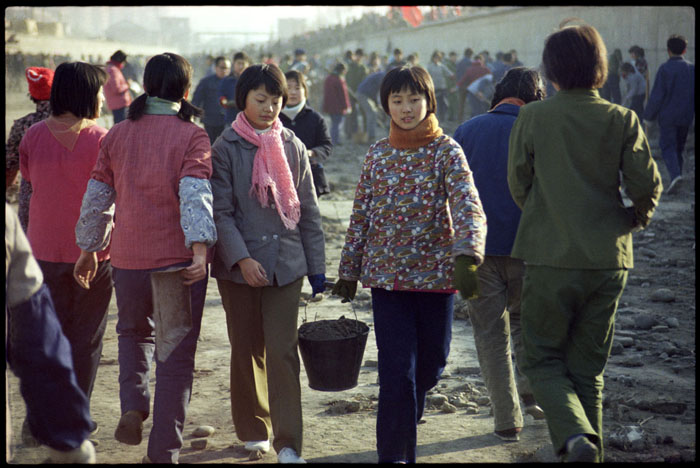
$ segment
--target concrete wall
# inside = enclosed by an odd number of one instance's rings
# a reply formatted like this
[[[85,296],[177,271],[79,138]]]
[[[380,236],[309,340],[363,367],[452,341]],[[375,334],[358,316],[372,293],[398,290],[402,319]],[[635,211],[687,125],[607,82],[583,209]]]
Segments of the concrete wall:
[[[487,10],[472,17],[460,18],[438,24],[427,24],[414,28],[388,33],[380,31],[347,43],[339,50],[328,50],[335,54],[340,54],[346,50],[361,47],[367,52],[376,51],[384,55],[390,42],[390,49],[397,47],[404,51],[404,56],[418,51],[421,64],[426,64],[435,49],[447,52],[454,50],[461,57],[465,48],[470,47],[476,52],[488,50],[493,58],[498,51],[517,50],[519,59],[528,67],[539,67],[545,37],[557,29],[560,22],[565,18],[576,17],[595,27],[601,34],[610,53],[616,48],[622,50],[624,61],[630,61],[628,50],[631,45],[638,45],[645,49],[645,54],[652,77],[660,64],[667,60],[666,41],[669,35],[675,33],[684,35],[688,41],[687,59],[695,63],[695,10],[691,7],[652,7],[648,6],[594,7],[546,7],[503,7]]]

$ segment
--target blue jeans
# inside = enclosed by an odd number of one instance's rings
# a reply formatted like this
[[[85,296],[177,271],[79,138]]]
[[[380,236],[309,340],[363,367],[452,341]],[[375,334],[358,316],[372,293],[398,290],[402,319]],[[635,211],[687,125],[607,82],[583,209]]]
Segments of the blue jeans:
[[[375,333],[378,351],[378,367],[380,386],[376,432],[378,457],[378,463],[398,461],[414,463],[416,459],[417,425],[423,414],[427,391],[436,385],[446,364],[450,346],[454,294],[427,292],[389,291],[373,287],[372,300]]]
[[[150,403],[149,382],[151,365],[155,352],[155,333],[150,272],[165,269],[143,270],[129,270],[112,267],[118,311],[118,320],[116,328],[118,336],[119,392],[122,414],[135,409],[146,415],[150,413]],[[180,449],[183,443],[182,433],[187,409],[191,395],[196,346],[201,324],[208,277],[190,286],[192,317],[192,329],[172,352],[166,361],[157,363],[152,429],[150,433],[147,455],[153,463],[177,463]]]
[[[344,115],[340,114],[330,114],[331,122],[331,127],[330,132],[331,138],[333,145],[337,145],[341,144],[340,130],[344,119]]]
[[[370,102],[370,98],[366,95],[362,93],[358,92],[357,95],[358,101],[365,118],[365,125],[368,136],[369,142],[374,142],[376,136],[376,132],[377,116],[374,108]]]
[[[73,368],[73,361],[69,342],[62,332],[61,325],[56,315],[49,290],[45,284],[25,302],[8,310],[8,339],[6,343],[6,360],[20,381],[20,391],[25,401],[27,408],[26,418],[33,436],[41,443],[58,450],[65,451],[77,448],[89,436],[92,422],[90,415],[88,399],[78,385]]]
[[[660,127],[659,144],[671,181],[682,174],[683,162],[683,153],[689,128],[688,126],[672,126]]]

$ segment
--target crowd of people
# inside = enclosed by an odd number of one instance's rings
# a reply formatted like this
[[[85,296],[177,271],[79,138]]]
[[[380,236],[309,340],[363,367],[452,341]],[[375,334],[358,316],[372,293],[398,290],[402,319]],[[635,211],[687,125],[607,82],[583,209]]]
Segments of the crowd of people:
[[[21,438],[48,446],[54,462],[95,463],[95,453],[88,437],[100,427],[89,412],[112,292],[117,306],[120,419],[113,436],[126,446],[142,443],[144,419],[153,418],[144,462],[177,463],[183,443],[182,432],[192,391],[195,358],[209,276],[215,279],[225,313],[230,346],[230,406],[237,435],[248,451],[276,451],[279,463],[305,463],[297,331],[298,305],[305,276],[315,296],[326,289],[325,245],[318,199],[330,190],[323,167],[335,148],[349,140],[368,145],[332,293],[352,302],[359,283],[370,290],[378,354],[379,392],[376,433],[378,462],[415,463],[418,425],[424,412],[427,392],[437,384],[449,356],[455,294],[469,301],[478,358],[493,406],[495,436],[504,441],[518,441],[525,413],[547,421],[554,450],[565,461],[604,462],[602,415],[603,372],[610,353],[616,309],[632,265],[632,232],[648,226],[663,191],[662,177],[652,157],[642,121],[658,120],[662,155],[670,175],[668,193],[682,180],[684,143],[694,116],[694,65],[684,59],[688,41],[674,34],[667,41],[669,60],[660,67],[650,89],[643,49],[631,47],[632,69],[616,50],[610,55],[595,27],[569,24],[546,37],[540,69],[523,67],[514,49],[491,58],[488,51],[434,52],[426,63],[396,47],[390,58],[358,49],[339,57],[308,57],[301,46],[287,62],[265,53],[257,63],[245,52],[196,60],[203,76],[197,82],[194,62],[171,52],[149,57],[140,76],[131,75],[127,54],[117,50],[102,67],[83,61],[64,61],[54,69],[39,65],[27,67],[24,75],[37,110],[14,123],[6,148],[6,186],[20,178],[29,187],[16,215],[6,204],[6,305],[8,366],[17,373],[28,410]],[[170,286],[188,298],[164,320],[158,296],[163,279],[174,278]],[[96,124],[106,104],[114,119],[109,130]],[[631,85],[627,93],[616,92],[615,72]],[[446,121],[463,122],[451,137],[441,127]],[[67,404],[46,406],[46,391]],[[155,367],[155,393],[152,399],[147,384]],[[379,139],[378,125],[389,134]],[[165,344],[158,336],[175,336]]]

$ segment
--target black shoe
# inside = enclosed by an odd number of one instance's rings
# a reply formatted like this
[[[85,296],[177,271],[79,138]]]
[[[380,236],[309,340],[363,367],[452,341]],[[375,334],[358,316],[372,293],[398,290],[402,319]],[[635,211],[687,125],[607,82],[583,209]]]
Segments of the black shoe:
[[[565,456],[565,460],[567,463],[576,462],[590,462],[588,463],[596,462],[598,458],[598,448],[584,435],[579,435],[571,447],[571,450],[567,451]]]

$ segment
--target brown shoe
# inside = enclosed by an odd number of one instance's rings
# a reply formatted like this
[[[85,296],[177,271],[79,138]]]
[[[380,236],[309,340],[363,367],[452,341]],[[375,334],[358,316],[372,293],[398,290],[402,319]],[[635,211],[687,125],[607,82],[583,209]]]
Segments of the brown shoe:
[[[115,439],[122,443],[130,445],[139,445],[142,439],[143,421],[143,415],[140,411],[134,410],[130,410],[122,415],[114,435]]]

